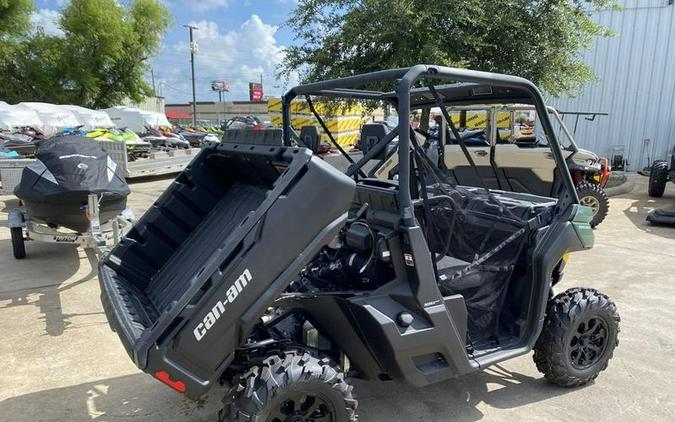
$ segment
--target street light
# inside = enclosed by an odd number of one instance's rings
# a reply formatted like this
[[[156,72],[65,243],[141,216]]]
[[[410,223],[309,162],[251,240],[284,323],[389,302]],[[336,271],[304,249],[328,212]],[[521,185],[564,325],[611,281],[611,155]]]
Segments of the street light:
[[[199,29],[195,26],[189,25],[182,25],[189,29],[190,48],[191,56],[191,66],[192,88],[192,95],[193,99],[192,106],[192,123],[193,127],[196,127],[196,100],[195,79],[195,75],[194,56],[198,50],[197,45],[193,38],[193,30]]]

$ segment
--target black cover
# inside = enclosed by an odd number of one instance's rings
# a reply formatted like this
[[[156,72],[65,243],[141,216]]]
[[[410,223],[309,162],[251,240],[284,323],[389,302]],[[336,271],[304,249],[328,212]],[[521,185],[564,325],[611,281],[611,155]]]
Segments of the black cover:
[[[675,226],[675,211],[668,211],[661,209],[656,209],[651,212],[647,216],[646,220],[652,224],[657,225]]]
[[[79,232],[87,231],[88,223],[84,213],[84,207],[87,203],[87,196],[91,193],[99,194],[101,223],[110,220],[126,208],[126,198],[130,192],[129,188],[116,164],[95,141],[81,136],[60,136],[41,142],[36,155],[37,161],[24,168],[21,180],[14,192],[24,203],[27,213],[32,219],[53,225],[66,227]]]

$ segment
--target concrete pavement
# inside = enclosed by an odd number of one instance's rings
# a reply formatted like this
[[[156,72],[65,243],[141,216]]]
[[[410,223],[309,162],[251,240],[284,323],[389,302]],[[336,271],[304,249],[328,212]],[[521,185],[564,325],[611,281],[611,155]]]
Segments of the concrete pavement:
[[[675,210],[675,185],[669,184],[665,197],[656,201],[646,196],[646,178],[637,176],[633,192],[611,198],[609,217],[596,231],[596,245],[593,250],[573,254],[560,289],[576,286],[595,287],[610,295],[616,302],[622,317],[620,344],[608,369],[592,385],[575,389],[561,389],[546,382],[536,370],[529,354],[474,375],[420,389],[391,382],[355,382],[361,421],[569,421],[670,421],[675,420],[675,269],[675,229],[649,226],[644,220],[648,211],[655,207],[668,207]],[[0,421],[117,421],[126,420],[161,421],[214,421],[220,402],[221,391],[213,391],[208,398],[199,402],[191,402],[136,369],[126,354],[116,335],[110,331],[101,307],[93,256],[73,247],[30,242],[26,245],[28,256],[23,262],[12,259],[6,212],[16,201],[12,196],[0,197],[0,303],[0,405]],[[131,205],[139,216],[171,181],[166,179],[150,179],[132,185]]]

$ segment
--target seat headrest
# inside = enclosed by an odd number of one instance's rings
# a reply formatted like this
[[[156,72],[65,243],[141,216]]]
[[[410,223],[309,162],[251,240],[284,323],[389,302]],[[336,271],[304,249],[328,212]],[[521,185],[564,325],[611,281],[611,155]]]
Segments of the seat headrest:
[[[388,129],[384,123],[371,123],[362,125],[359,145],[359,149],[365,154],[374,146],[387,135]],[[386,149],[383,149],[382,154],[377,154],[379,155],[373,159],[382,159],[386,154]]]
[[[299,137],[304,145],[311,149],[314,154],[318,154],[320,143],[320,135],[317,126],[303,126],[300,131]]]

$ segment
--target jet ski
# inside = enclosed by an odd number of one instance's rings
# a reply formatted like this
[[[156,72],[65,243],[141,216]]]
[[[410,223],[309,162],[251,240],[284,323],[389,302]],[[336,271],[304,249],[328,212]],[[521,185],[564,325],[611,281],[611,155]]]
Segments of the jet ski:
[[[146,133],[140,136],[144,141],[149,142],[156,148],[181,148],[186,149],[190,148],[190,143],[179,134],[165,133],[158,129],[146,125]]]
[[[193,128],[189,128],[183,129],[179,132],[179,135],[189,142],[191,146],[196,147],[200,147],[203,142],[220,142],[220,138],[216,135],[207,131],[206,129],[200,128]]]
[[[100,128],[94,128],[85,135],[89,138],[92,138],[96,140],[102,140],[120,142],[126,142],[127,153],[130,161],[133,161],[137,158],[141,157],[146,158],[148,157],[152,146],[150,142],[143,141],[141,138],[132,131],[128,129]]]
[[[100,223],[112,220],[126,208],[126,203],[130,190],[118,166],[97,143],[80,136],[66,135],[48,139],[40,142],[36,155],[36,161],[23,169],[21,181],[14,191],[15,195],[22,200],[26,215],[34,221],[54,227],[64,227],[82,233],[88,230],[90,224],[85,214],[88,195],[93,193],[99,195]]]
[[[23,156],[32,156],[35,154],[37,147],[37,142],[33,137],[20,133],[14,133],[0,132],[0,144],[6,151],[13,151]]]

